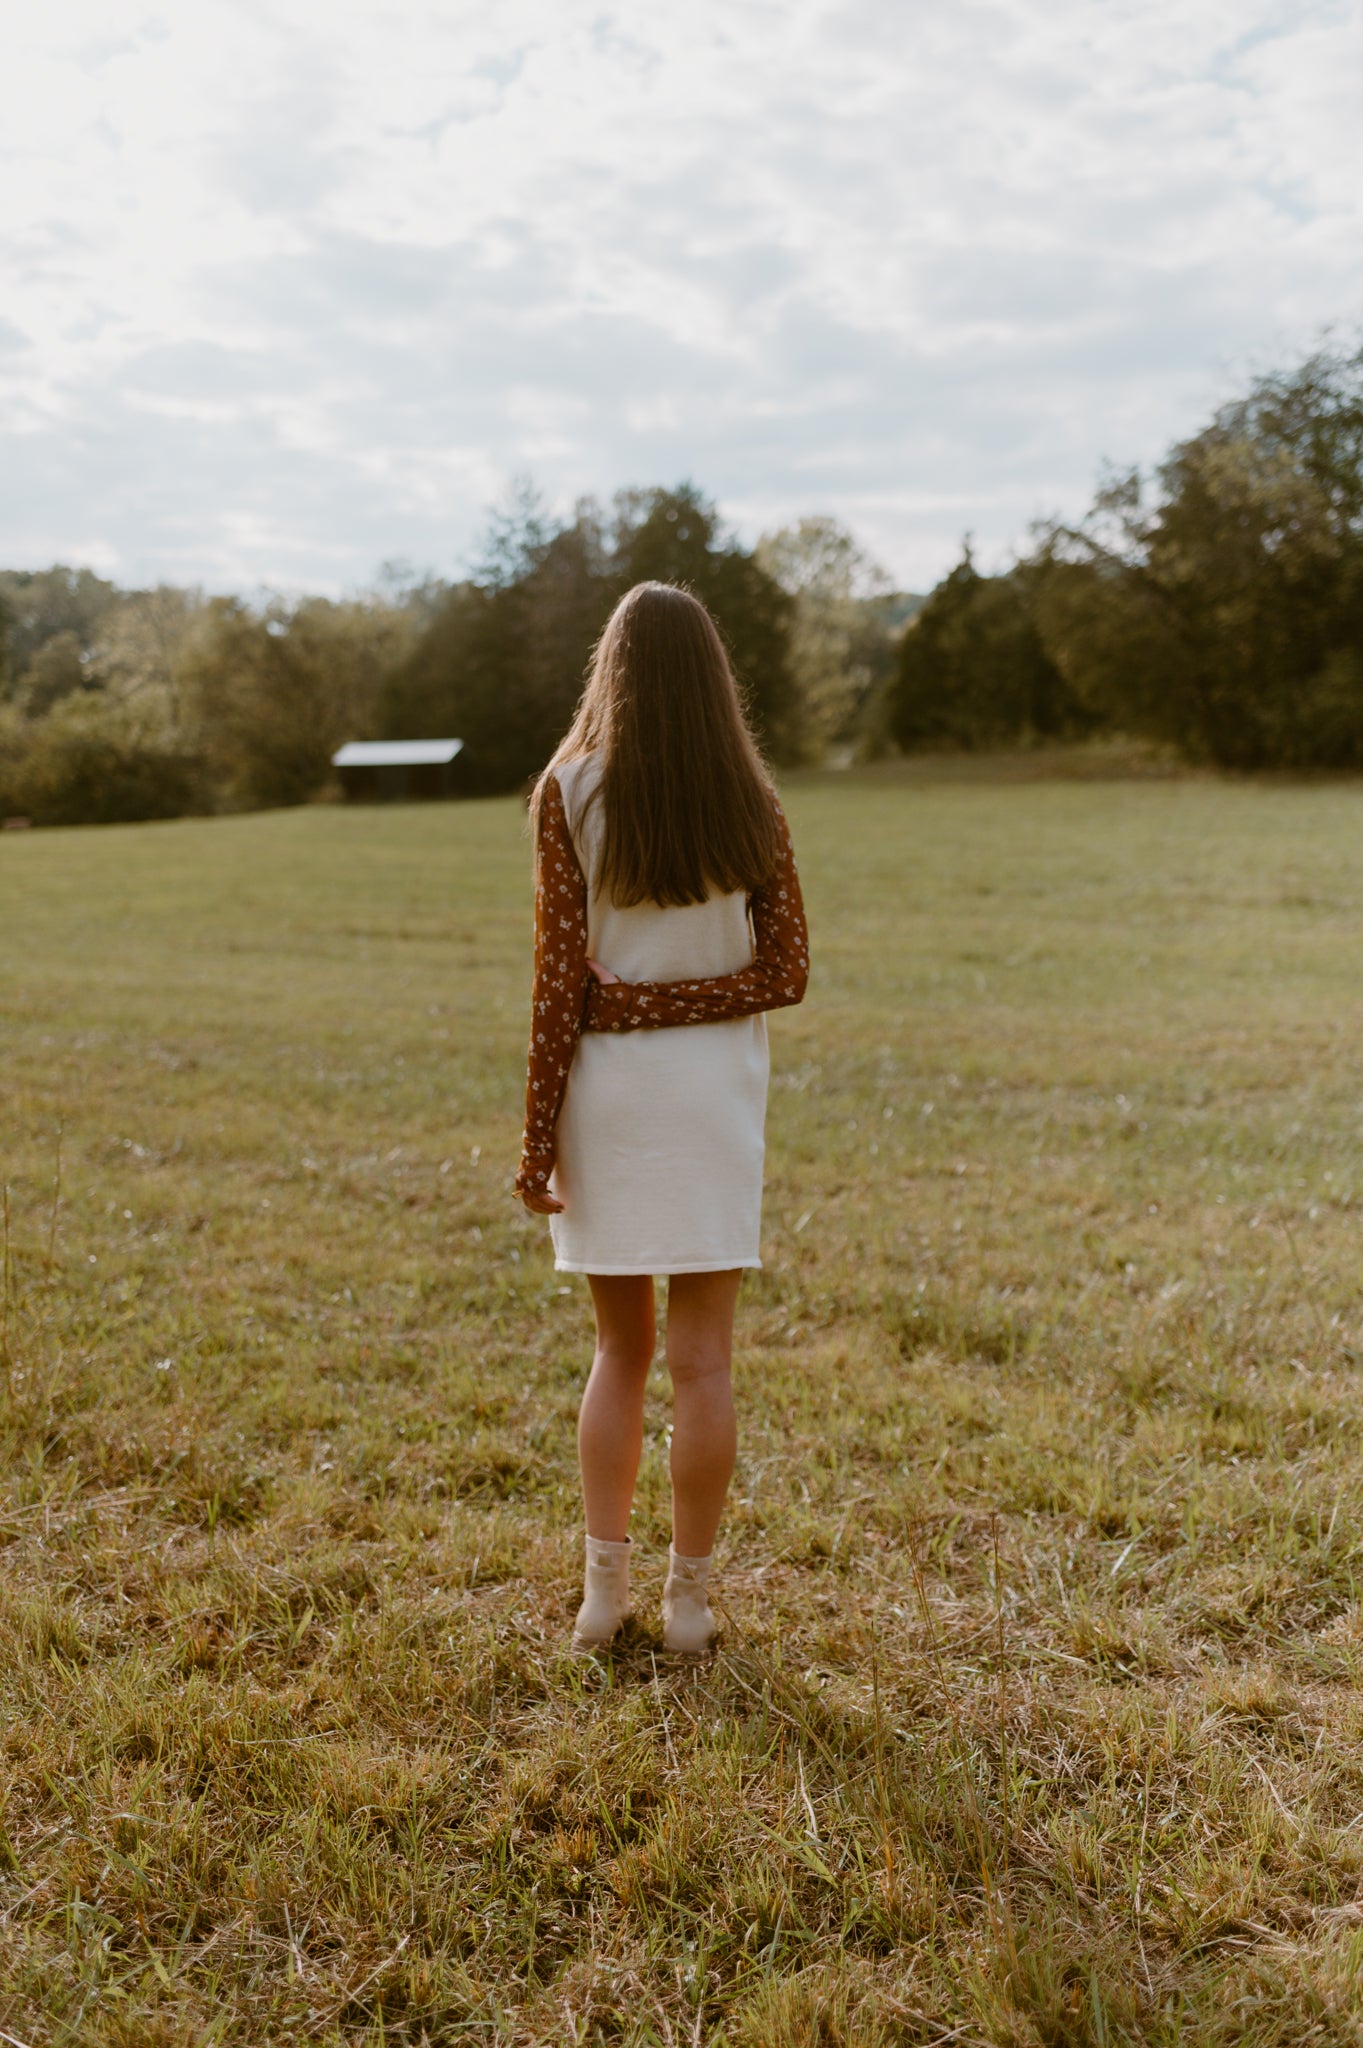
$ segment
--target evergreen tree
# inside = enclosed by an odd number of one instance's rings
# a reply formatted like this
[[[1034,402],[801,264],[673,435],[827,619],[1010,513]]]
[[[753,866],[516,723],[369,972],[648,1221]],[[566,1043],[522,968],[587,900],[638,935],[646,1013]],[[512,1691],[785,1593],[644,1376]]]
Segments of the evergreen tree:
[[[652,580],[683,584],[709,608],[721,629],[756,727],[775,759],[789,758],[799,746],[799,712],[790,669],[790,645],[795,609],[793,600],[751,552],[723,533],[715,507],[687,482],[674,489],[621,494],[616,500],[612,572],[616,596],[639,581]]]
[[[1036,571],[1024,564],[999,577],[979,573],[967,542],[961,560],[931,594],[904,632],[890,705],[890,731],[897,744],[907,750],[937,747],[976,749],[1068,736],[1093,723],[1046,652],[1035,619]]]
[[[795,717],[787,658],[791,602],[749,553],[721,532],[715,511],[692,488],[621,493],[607,515],[591,500],[580,503],[571,522],[555,528],[532,491],[521,485],[510,507],[494,516],[480,559],[478,579],[451,589],[410,656],[393,675],[382,700],[381,722],[391,737],[445,736],[463,739],[469,786],[488,792],[518,788],[538,773],[572,720],[595,642],[620,595],[639,580],[683,582],[712,608],[758,723],[776,752],[785,752]]]

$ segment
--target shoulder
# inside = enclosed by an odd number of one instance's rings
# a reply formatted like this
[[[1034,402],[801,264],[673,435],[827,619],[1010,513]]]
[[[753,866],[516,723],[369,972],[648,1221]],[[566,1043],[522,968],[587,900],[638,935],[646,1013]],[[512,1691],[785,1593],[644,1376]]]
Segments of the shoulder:
[[[601,769],[599,755],[593,751],[573,756],[557,763],[549,773],[557,779],[566,804],[571,804],[578,796],[584,796],[599,778]]]
[[[542,872],[548,864],[558,867],[577,864],[577,856],[565,809],[558,769],[545,771],[538,785],[533,804],[533,832],[536,864]]]
[[[598,752],[588,752],[558,763],[551,772],[557,779],[565,819],[575,838],[581,833],[592,799],[600,783],[602,764]]]
[[[546,769],[537,783],[531,801],[532,830],[537,844],[562,836],[565,828],[565,811],[558,769]]]
[[[571,772],[579,765],[573,761],[555,764],[543,774],[536,793],[534,835],[536,866],[542,878],[551,873],[580,880],[584,873],[584,858],[579,843],[580,801],[569,801],[576,797],[579,778]]]

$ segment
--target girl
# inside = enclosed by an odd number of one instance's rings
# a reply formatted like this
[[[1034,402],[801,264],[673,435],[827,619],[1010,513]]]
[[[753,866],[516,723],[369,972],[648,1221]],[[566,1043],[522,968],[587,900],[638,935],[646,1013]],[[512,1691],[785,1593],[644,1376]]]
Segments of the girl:
[[[604,630],[573,725],[537,784],[530,807],[536,852],[535,966],[525,1134],[516,1190],[528,1208],[549,1216],[558,1270],[588,1275],[598,1339],[577,1429],[586,1521],[586,1587],[572,1642],[584,1654],[610,1641],[629,1612],[627,1526],[642,1447],[644,1388],[655,1345],[653,1275],[669,1276],[666,1355],[673,1385],[673,1543],[663,1601],[665,1647],[688,1654],[706,1649],[716,1628],[707,1593],[711,1553],[736,1455],[729,1371],[740,1269],[758,1266],[768,1053],[764,1012],[802,1001],[808,973],[806,926],[788,829],[748,727],[718,630],[702,603],[681,588],[649,581],[627,592]]]

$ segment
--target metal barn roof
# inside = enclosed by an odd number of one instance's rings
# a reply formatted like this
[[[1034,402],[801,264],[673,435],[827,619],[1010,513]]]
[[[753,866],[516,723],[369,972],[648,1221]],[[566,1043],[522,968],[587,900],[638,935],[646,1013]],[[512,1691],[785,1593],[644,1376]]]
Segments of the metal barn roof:
[[[449,764],[462,749],[463,743],[460,739],[429,739],[431,740],[359,741],[346,743],[332,756],[332,765],[339,768],[369,766],[412,766],[432,764]]]

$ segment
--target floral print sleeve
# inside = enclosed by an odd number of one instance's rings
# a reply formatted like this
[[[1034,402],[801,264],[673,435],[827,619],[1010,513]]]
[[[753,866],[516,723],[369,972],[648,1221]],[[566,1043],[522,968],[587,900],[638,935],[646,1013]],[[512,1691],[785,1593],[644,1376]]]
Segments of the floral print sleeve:
[[[805,994],[809,965],[807,928],[789,828],[778,803],[777,818],[781,849],[773,875],[750,898],[755,954],[751,966],[723,976],[670,983],[643,982],[602,985],[589,978],[584,1028],[592,1031],[619,1032],[722,1021],[799,1004]]]
[[[522,1158],[515,1184],[517,1194],[544,1193],[555,1161],[555,1128],[582,1024],[589,977],[587,966],[587,892],[584,876],[570,835],[557,779],[551,776],[546,785],[537,834],[533,995]]]

